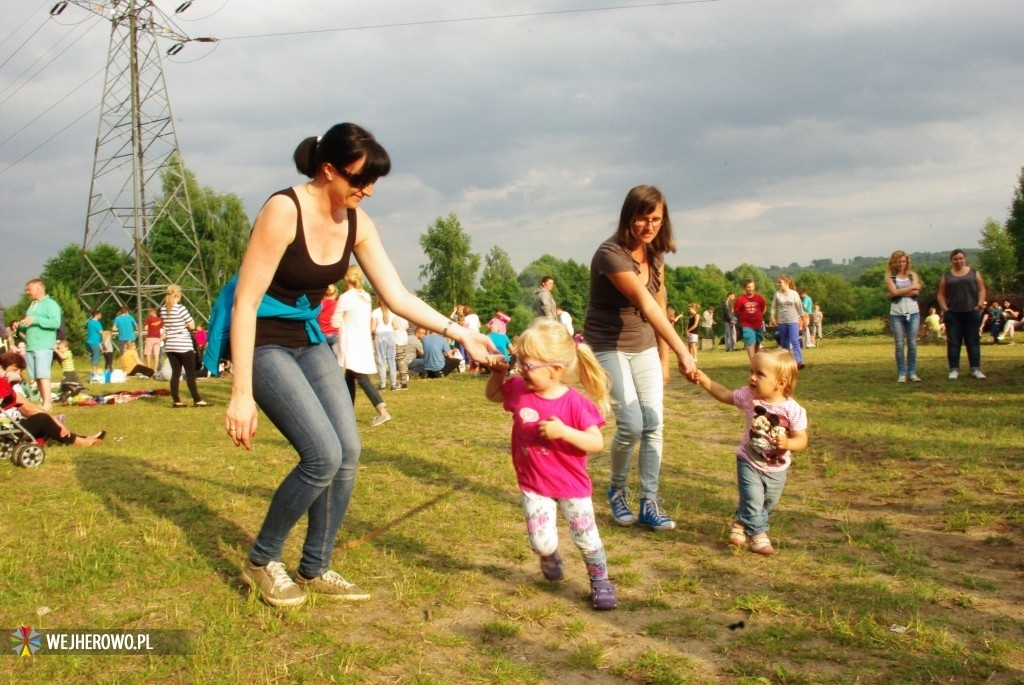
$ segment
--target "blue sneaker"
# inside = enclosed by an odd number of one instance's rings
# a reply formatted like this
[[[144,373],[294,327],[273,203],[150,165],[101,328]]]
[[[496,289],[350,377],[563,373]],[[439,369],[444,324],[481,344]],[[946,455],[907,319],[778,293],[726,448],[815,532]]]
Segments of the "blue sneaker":
[[[636,518],[633,512],[627,503],[628,489],[624,487],[618,487],[611,485],[608,491],[608,498],[612,513],[613,518],[618,525],[623,526],[631,526],[636,522]]]
[[[639,523],[656,531],[671,530],[675,528],[676,524],[661,511],[658,500],[654,499],[641,499],[640,504]]]
[[[608,579],[601,580],[591,580],[591,587],[592,589],[591,600],[592,605],[595,610],[611,610],[617,608],[617,600],[614,587]]]

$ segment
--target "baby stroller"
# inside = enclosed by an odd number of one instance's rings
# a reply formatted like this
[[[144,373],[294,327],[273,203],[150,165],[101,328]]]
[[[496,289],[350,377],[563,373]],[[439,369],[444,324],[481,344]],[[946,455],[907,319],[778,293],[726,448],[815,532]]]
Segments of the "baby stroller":
[[[42,439],[38,440],[31,435],[17,420],[5,413],[0,413],[0,459],[9,458],[13,464],[26,468],[35,468],[43,463],[45,456]]]

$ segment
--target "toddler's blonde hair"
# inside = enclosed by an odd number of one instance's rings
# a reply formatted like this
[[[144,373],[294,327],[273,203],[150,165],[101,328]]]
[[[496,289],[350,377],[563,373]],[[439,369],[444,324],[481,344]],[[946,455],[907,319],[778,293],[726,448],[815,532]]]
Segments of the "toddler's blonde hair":
[[[590,347],[584,343],[577,344],[569,334],[567,329],[561,323],[548,318],[537,318],[518,338],[516,347],[517,355],[531,358],[543,363],[557,364],[563,367],[571,379],[574,375],[579,381],[588,397],[593,401],[604,414],[610,410],[609,389],[610,383],[608,375],[600,365]]]
[[[793,396],[798,377],[798,365],[795,358],[789,350],[781,349],[773,349],[767,350],[763,349],[756,353],[755,357],[764,357],[770,361],[770,367],[776,378],[787,382],[783,395],[788,398]]]

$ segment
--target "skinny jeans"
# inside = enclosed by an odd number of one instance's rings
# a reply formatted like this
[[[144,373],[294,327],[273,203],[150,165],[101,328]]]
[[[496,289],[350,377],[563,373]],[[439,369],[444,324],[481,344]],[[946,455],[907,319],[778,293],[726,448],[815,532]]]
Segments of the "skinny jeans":
[[[611,485],[619,489],[627,485],[631,459],[634,451],[639,446],[638,461],[641,499],[656,499],[658,490],[663,447],[663,378],[661,361],[656,346],[640,352],[601,351],[594,354],[611,379],[610,394],[617,427],[610,445],[611,469]]]
[[[749,537],[769,531],[769,516],[776,507],[781,497],[787,478],[788,470],[775,473],[766,473],[757,469],[743,458],[737,458],[737,480],[739,495],[739,503],[736,517]]]
[[[916,312],[908,315],[890,315],[890,325],[894,336],[895,346],[895,359],[899,378],[916,375],[918,333],[920,328],[920,314]]]
[[[352,494],[361,448],[351,398],[345,390],[341,369],[327,343],[296,348],[268,345],[255,348],[253,362],[253,394],[257,404],[298,453],[299,462],[284,479],[272,497],[266,517],[250,553],[250,562],[259,566],[280,560],[284,544],[292,529],[303,516],[307,516],[307,529],[298,570],[304,578],[316,578],[329,570],[334,544]]]

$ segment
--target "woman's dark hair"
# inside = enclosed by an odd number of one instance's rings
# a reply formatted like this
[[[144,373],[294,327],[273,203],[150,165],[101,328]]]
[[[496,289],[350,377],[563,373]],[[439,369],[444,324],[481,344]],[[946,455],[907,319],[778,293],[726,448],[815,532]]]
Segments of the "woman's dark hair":
[[[661,204],[663,212],[663,221],[660,231],[651,246],[653,251],[657,254],[676,251],[667,202],[659,189],[653,186],[641,185],[633,188],[628,192],[621,209],[619,222],[616,232],[617,243],[630,249],[633,241],[632,226],[634,220],[646,216],[655,210]]]
[[[308,178],[315,178],[325,163],[329,163],[336,169],[340,171],[353,162],[365,157],[365,163],[360,172],[349,180],[351,185],[363,188],[389,173],[391,164],[388,154],[385,150],[370,132],[355,124],[349,123],[342,123],[334,126],[320,138],[310,137],[303,140],[295,150],[293,157],[297,170]]]
[[[952,250],[949,256],[950,261],[954,256],[958,254],[962,254],[966,259],[966,254],[964,250],[959,248]]]

